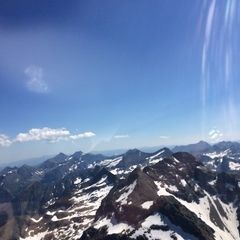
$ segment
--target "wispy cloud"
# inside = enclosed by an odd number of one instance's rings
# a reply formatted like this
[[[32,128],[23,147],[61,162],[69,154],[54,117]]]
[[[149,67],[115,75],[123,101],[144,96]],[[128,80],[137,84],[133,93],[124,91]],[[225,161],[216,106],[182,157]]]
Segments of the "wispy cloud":
[[[46,127],[42,128],[35,128],[31,129],[27,132],[17,134],[16,138],[11,139],[5,135],[4,134],[0,134],[0,145],[1,147],[5,147],[9,146],[13,143],[17,142],[20,143],[36,141],[48,141],[54,143],[54,142],[58,142],[62,140],[68,141],[71,140],[75,140],[94,137],[96,134],[92,132],[87,132],[79,133],[75,134],[70,132],[70,131],[65,128],[51,128]]]
[[[8,136],[4,135],[5,134],[0,134],[0,146],[2,147],[6,147],[10,146],[12,142],[11,141]]]
[[[114,138],[117,139],[129,138],[129,135],[125,134],[126,135],[115,135]]]
[[[30,91],[41,93],[47,93],[49,90],[48,84],[46,82],[43,78],[43,70],[41,67],[32,65],[26,68],[24,72],[28,78],[26,83],[27,87]]]
[[[84,132],[86,133],[82,133],[74,135],[70,135],[69,138],[73,140],[75,140],[85,138],[90,138],[96,136],[96,134],[92,132]]]
[[[169,139],[170,137],[171,136],[161,135],[160,138],[163,139]]]
[[[220,137],[223,137],[223,134],[220,130],[216,129],[211,129],[213,130],[210,130],[208,134],[209,138],[213,141],[218,141],[222,138]]]

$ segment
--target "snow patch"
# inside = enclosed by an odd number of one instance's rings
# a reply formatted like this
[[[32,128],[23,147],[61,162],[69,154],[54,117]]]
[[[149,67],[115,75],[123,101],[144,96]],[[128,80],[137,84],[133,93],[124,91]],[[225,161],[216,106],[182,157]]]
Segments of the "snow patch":
[[[181,183],[184,187],[188,184],[187,183],[184,179],[181,179]]]
[[[238,163],[230,161],[229,164],[229,166],[230,170],[235,171],[236,171],[240,170],[240,163]]]
[[[116,201],[116,202],[120,202],[122,205],[126,205],[128,201],[127,201],[130,194],[132,193],[136,186],[137,182],[135,179],[134,183],[133,183],[130,185],[122,189],[121,192],[124,191],[125,191]]]
[[[148,209],[153,205],[153,201],[148,201],[144,202],[142,205],[141,203],[142,208],[147,209]]]
[[[38,218],[40,219],[31,218],[32,221],[36,223],[40,222],[43,218],[43,217]]]
[[[100,165],[103,166],[110,168],[112,168],[116,166],[122,159],[122,155],[121,157],[119,157],[112,159],[106,159],[100,162]]]
[[[43,232],[36,234],[32,236],[29,236],[25,238],[21,238],[20,236],[20,240],[40,240],[44,238],[44,236],[48,234],[48,232],[44,231],[46,232]],[[32,234],[31,232],[30,234]]]
[[[97,224],[94,226],[98,229],[104,226],[107,226],[108,230],[108,234],[110,235],[113,234],[117,234],[124,233],[128,231],[132,231],[133,229],[132,227],[125,223],[121,223],[113,224],[110,219],[105,218],[100,220],[99,220]]]
[[[154,164],[158,163],[158,162],[163,160],[163,158],[158,156],[162,155],[165,151],[166,150],[163,150],[158,153],[152,156],[147,158],[147,159],[149,162],[149,164]]]
[[[76,180],[74,182],[75,185],[80,184],[82,180],[81,178],[76,178]]]
[[[232,152],[230,151],[232,150],[228,149],[222,152],[214,152],[202,154],[209,157],[212,159],[218,158],[222,158]]]

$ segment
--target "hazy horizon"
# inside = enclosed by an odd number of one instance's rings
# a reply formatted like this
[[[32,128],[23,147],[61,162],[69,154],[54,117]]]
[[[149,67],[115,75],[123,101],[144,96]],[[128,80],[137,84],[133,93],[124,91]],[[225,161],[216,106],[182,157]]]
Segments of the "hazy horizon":
[[[238,78],[240,71],[238,64],[240,49],[240,41],[239,19],[240,3],[235,1],[215,0],[186,0],[185,4],[173,0],[151,1],[146,0],[134,1],[85,0],[81,1],[47,1],[35,2],[28,0],[22,2],[14,0],[2,4],[0,10],[0,107],[1,111],[0,130],[0,162],[13,161],[17,159],[24,159],[63,152],[73,152],[77,149],[87,152],[92,151],[103,151],[138,147],[180,145],[197,142],[201,139],[211,143],[223,140],[239,141],[240,122],[238,121],[240,114],[240,87]]]
[[[56,156],[61,153],[65,154],[69,156],[75,153],[76,152],[82,151],[85,154],[88,153],[98,154],[102,154],[108,156],[112,156],[124,153],[129,150],[134,149],[138,149],[144,152],[154,152],[162,149],[163,148],[169,148],[171,151],[174,147],[179,146],[185,146],[202,142],[206,142],[207,141],[199,140],[200,141],[191,142],[183,144],[167,145],[162,145],[142,146],[134,146],[126,148],[121,148],[115,149],[117,148],[109,149],[105,149],[99,150],[93,149],[90,151],[83,151],[81,150],[83,149],[73,149],[73,151],[65,151],[67,152],[62,151],[56,152],[52,152],[48,154],[43,154],[35,155],[24,158],[18,158],[9,160],[1,161],[0,162],[0,166],[13,166],[14,164],[18,164],[15,166],[22,166],[21,162],[25,163],[26,162],[30,163],[28,162],[31,160],[39,160],[41,162],[50,158]],[[221,142],[229,142],[227,141],[234,142],[240,142],[240,140],[230,141],[232,140],[224,140],[224,138]],[[211,143],[207,142],[208,144],[213,145],[219,143],[219,142],[213,142]],[[31,165],[35,165],[39,163],[38,161],[36,163],[32,161]]]

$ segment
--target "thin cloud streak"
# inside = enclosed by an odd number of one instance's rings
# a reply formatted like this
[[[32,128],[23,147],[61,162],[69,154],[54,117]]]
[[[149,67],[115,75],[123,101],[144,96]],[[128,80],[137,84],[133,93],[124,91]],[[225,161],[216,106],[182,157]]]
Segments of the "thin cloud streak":
[[[129,138],[129,135],[125,134],[127,135],[115,135],[114,138],[117,139]]]
[[[171,136],[162,135],[161,134],[160,139],[169,139],[170,137]]]

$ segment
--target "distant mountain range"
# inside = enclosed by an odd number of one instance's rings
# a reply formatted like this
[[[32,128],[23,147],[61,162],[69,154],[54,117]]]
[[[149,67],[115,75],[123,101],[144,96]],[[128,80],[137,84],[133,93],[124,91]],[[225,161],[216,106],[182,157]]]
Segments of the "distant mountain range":
[[[136,149],[132,149],[112,157],[101,154],[85,153],[78,151],[71,155],[61,153],[42,162],[35,166],[6,167],[0,171],[0,240],[7,240],[73,240],[116,240],[151,240],[155,239],[170,240],[240,240],[240,144],[236,142],[222,142],[212,145],[202,141],[196,144],[175,147],[171,150],[166,147],[151,153]]]
[[[50,158],[54,156],[52,155],[44,155],[46,156],[36,157],[24,159],[8,162],[6,162],[0,163],[0,170],[3,169],[3,168],[8,166],[9,167],[15,167],[15,166],[19,167],[25,164],[30,165],[32,166],[37,165]]]
[[[28,158],[9,162],[4,162],[0,163],[0,170],[4,168],[5,167],[19,167],[25,164],[32,166],[35,166],[54,156],[55,155],[44,155],[44,156]],[[114,150],[97,151],[93,151],[90,153],[95,154],[102,154],[106,156],[111,156],[123,154],[125,151],[126,153],[126,149],[112,149]],[[151,147],[144,147],[138,148],[142,151],[150,152],[154,152],[158,150],[162,146],[155,146]]]
[[[171,150],[174,152],[184,151],[187,152],[196,154],[197,153],[202,153],[202,152],[210,150],[212,146],[208,143],[203,141],[200,141],[200,142],[193,144],[178,146],[175,147]]]
[[[196,155],[197,154],[205,153],[208,152],[223,151],[229,149],[234,152],[239,152],[240,150],[240,143],[238,142],[224,141],[211,145],[209,143],[202,141],[199,142],[194,144],[185,145],[181,146],[177,146],[172,149],[173,152],[185,151]]]

